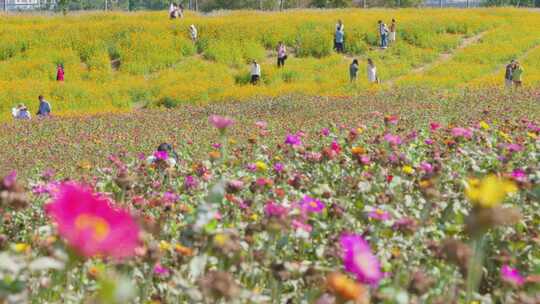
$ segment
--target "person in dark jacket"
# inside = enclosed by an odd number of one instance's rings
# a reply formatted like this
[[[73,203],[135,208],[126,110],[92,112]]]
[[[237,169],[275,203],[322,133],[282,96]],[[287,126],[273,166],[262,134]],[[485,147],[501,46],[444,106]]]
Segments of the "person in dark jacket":
[[[39,109],[37,113],[38,117],[46,117],[50,116],[51,112],[51,107],[49,103],[49,102],[46,101],[42,95],[41,95],[38,97],[39,101]]]

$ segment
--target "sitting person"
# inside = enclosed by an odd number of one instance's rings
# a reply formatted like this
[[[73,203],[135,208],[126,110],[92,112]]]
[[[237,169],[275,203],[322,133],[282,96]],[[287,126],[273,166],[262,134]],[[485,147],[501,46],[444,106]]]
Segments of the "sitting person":
[[[27,108],[24,104],[19,104],[17,107],[12,109],[12,114],[15,119],[31,120],[31,116]]]
[[[157,164],[155,165],[165,164],[169,167],[173,167],[177,164],[178,160],[178,155],[174,150],[171,144],[165,143],[161,143],[158,147],[156,151],[153,155],[147,158],[147,162],[150,164]]]
[[[37,113],[37,116],[40,117],[47,117],[49,116],[51,112],[51,108],[50,104],[46,101],[42,95],[41,94],[38,98],[39,102],[39,109]]]

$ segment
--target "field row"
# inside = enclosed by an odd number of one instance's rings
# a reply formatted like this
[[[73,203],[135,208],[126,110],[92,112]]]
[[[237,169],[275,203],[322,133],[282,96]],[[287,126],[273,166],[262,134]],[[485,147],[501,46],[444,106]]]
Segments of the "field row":
[[[280,13],[242,12],[210,16],[189,15],[180,21],[169,21],[163,13],[99,14],[65,17],[0,17],[0,120],[9,119],[10,107],[23,102],[33,109],[37,95],[43,94],[51,101],[56,114],[82,115],[92,113],[127,111],[137,105],[164,105],[170,107],[188,103],[195,104],[295,94],[333,96],[354,96],[366,90],[377,90],[384,86],[370,86],[364,76],[365,60],[371,57],[375,62],[381,82],[401,86],[418,86],[452,88],[471,86],[497,85],[501,77],[500,69],[508,61],[526,53],[539,43],[540,18],[536,12],[506,9],[461,11],[445,10],[373,10],[299,11]],[[378,49],[377,19],[388,21],[392,18],[398,19],[398,42],[385,51]],[[337,19],[343,20],[345,25],[345,57],[332,51],[333,28]],[[290,57],[284,69],[276,69],[274,46],[281,40],[289,47]],[[540,77],[537,60],[524,58],[526,86],[537,83]],[[262,62],[262,84],[256,87],[249,85],[249,62],[252,58]],[[361,60],[361,77],[357,83],[349,84],[348,67],[353,57]],[[192,23],[197,25],[200,39],[195,44],[190,41],[187,28]],[[63,64],[66,72],[64,84],[55,81],[56,64]],[[479,41],[456,50],[466,39],[475,36],[481,37]],[[449,59],[438,63],[442,55]]]

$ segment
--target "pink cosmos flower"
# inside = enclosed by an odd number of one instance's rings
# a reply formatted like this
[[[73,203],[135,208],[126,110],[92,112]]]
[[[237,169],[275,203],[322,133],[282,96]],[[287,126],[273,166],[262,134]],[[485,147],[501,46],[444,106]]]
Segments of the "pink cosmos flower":
[[[221,131],[223,131],[234,123],[234,121],[232,119],[225,117],[217,115],[211,115],[209,118],[209,123],[213,125],[213,126]]]
[[[177,200],[178,202],[179,197],[178,195],[172,192],[171,192],[168,191],[163,194],[163,202],[166,204],[174,204]]]
[[[524,170],[520,169],[515,169],[511,174],[512,179],[513,179],[518,182],[524,182],[527,180],[527,176]]]
[[[311,213],[319,213],[323,211],[325,207],[324,203],[317,199],[311,198],[310,196],[306,195],[305,195],[300,202],[300,206],[302,210]]]
[[[212,146],[214,149],[220,149],[222,146],[222,144],[220,143],[213,143]]]
[[[297,230],[302,230],[309,233],[310,232],[312,231],[312,226],[302,221],[298,220],[294,219],[296,220],[292,220],[291,225]]]
[[[508,265],[502,265],[500,273],[502,280],[506,282],[516,286],[520,286],[524,284],[525,280],[523,276],[521,275],[517,269],[513,268]]]
[[[428,138],[426,139],[425,139],[424,143],[428,145],[432,145],[434,142],[432,139]]]
[[[265,214],[269,217],[275,217],[280,218],[286,215],[287,211],[287,208],[282,205],[276,203],[272,201],[268,202],[267,202],[264,208],[264,210]]]
[[[357,280],[362,283],[374,286],[378,285],[379,281],[383,278],[383,274],[381,270],[380,264],[377,258],[371,251],[369,244],[360,235],[343,233],[340,237],[340,243],[343,254],[342,258],[344,265],[346,271],[356,275]]]
[[[399,135],[395,135],[388,133],[384,136],[384,140],[390,144],[396,146],[401,144],[402,142],[402,140],[400,136]]]
[[[523,150],[523,146],[519,144],[508,144],[507,146],[506,144],[506,149],[510,152],[512,153],[519,152]]]
[[[2,183],[4,187],[4,188],[9,189],[13,187],[15,185],[17,177],[17,172],[14,170],[4,177]]]
[[[302,145],[302,142],[300,136],[296,135],[288,134],[290,135],[287,135],[284,143],[293,146],[298,146]]]
[[[389,213],[389,212],[382,210],[377,208],[377,209],[374,210],[369,212],[368,215],[369,218],[380,221],[385,221],[390,219],[391,217]]]
[[[369,156],[367,155],[363,155],[360,157],[360,161],[363,165],[367,165],[370,164],[371,160]]]
[[[434,132],[435,131],[439,129],[440,127],[441,129],[441,125],[437,122],[431,122],[430,125],[430,131]]]
[[[424,161],[420,163],[420,167],[424,172],[428,173],[432,173],[433,171],[433,166],[429,163],[425,161]]]
[[[257,168],[256,164],[252,163],[250,163],[246,165],[246,169],[253,172],[257,171]]]
[[[184,180],[184,185],[185,189],[193,189],[197,187],[198,187],[199,183],[194,176],[188,175],[190,176],[186,176]]]
[[[46,205],[46,213],[57,223],[59,234],[80,254],[85,257],[92,257],[98,255],[108,256],[117,259],[123,259],[135,254],[135,249],[139,242],[139,236],[140,230],[136,222],[127,211],[114,209],[108,199],[98,196],[89,189],[77,184],[64,184],[59,187],[59,192],[52,203]]]
[[[168,152],[166,151],[155,151],[154,154],[155,159],[158,160],[167,161],[169,157],[168,156]]]
[[[255,124],[258,128],[263,129],[263,130],[267,128],[267,122],[263,121],[257,121]]]
[[[337,141],[335,140],[333,140],[331,144],[331,148],[335,153],[339,154],[341,151],[341,147]]]
[[[473,130],[469,128],[454,127],[456,128],[452,128],[451,131],[452,136],[457,138],[461,137],[467,139],[468,139],[472,138],[473,132]]]

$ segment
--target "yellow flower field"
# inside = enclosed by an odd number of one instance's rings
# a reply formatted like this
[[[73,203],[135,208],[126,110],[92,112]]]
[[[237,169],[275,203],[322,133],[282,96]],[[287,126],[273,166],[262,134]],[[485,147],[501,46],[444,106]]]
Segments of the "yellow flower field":
[[[540,49],[540,14],[532,11],[509,9],[440,10],[436,9],[378,10],[349,9],[345,10],[304,10],[281,12],[262,12],[244,11],[206,15],[189,14],[182,20],[168,20],[166,12],[118,13],[96,13],[68,16],[0,15],[0,120],[9,119],[11,107],[24,102],[34,113],[37,109],[37,96],[42,93],[52,104],[56,115],[83,115],[87,113],[126,111],[139,106],[177,106],[187,103],[206,103],[294,94],[332,96],[350,96],[369,90],[376,90],[390,86],[369,86],[365,77],[365,60],[369,57],[376,62],[381,82],[401,86],[421,86],[451,88],[499,85],[502,69],[508,60],[523,56],[525,85],[540,83]],[[384,52],[378,48],[377,20],[382,19],[388,23],[392,17],[398,20],[398,41]],[[343,19],[345,26],[345,55],[336,55],[332,49],[333,30],[338,19]],[[262,83],[256,87],[249,85],[249,62],[252,58],[262,62]],[[290,55],[284,69],[278,70],[275,64],[275,47],[279,41],[285,41]],[[349,83],[348,66],[354,57],[361,62],[359,81],[353,85]],[[478,42],[453,52],[465,38],[482,34]],[[188,30],[189,24],[195,24],[200,32],[197,44],[190,40]],[[55,77],[57,63],[65,66],[65,82],[57,83]],[[437,63],[443,53],[451,54],[449,60]],[[434,63],[420,72],[411,72],[429,63]]]

